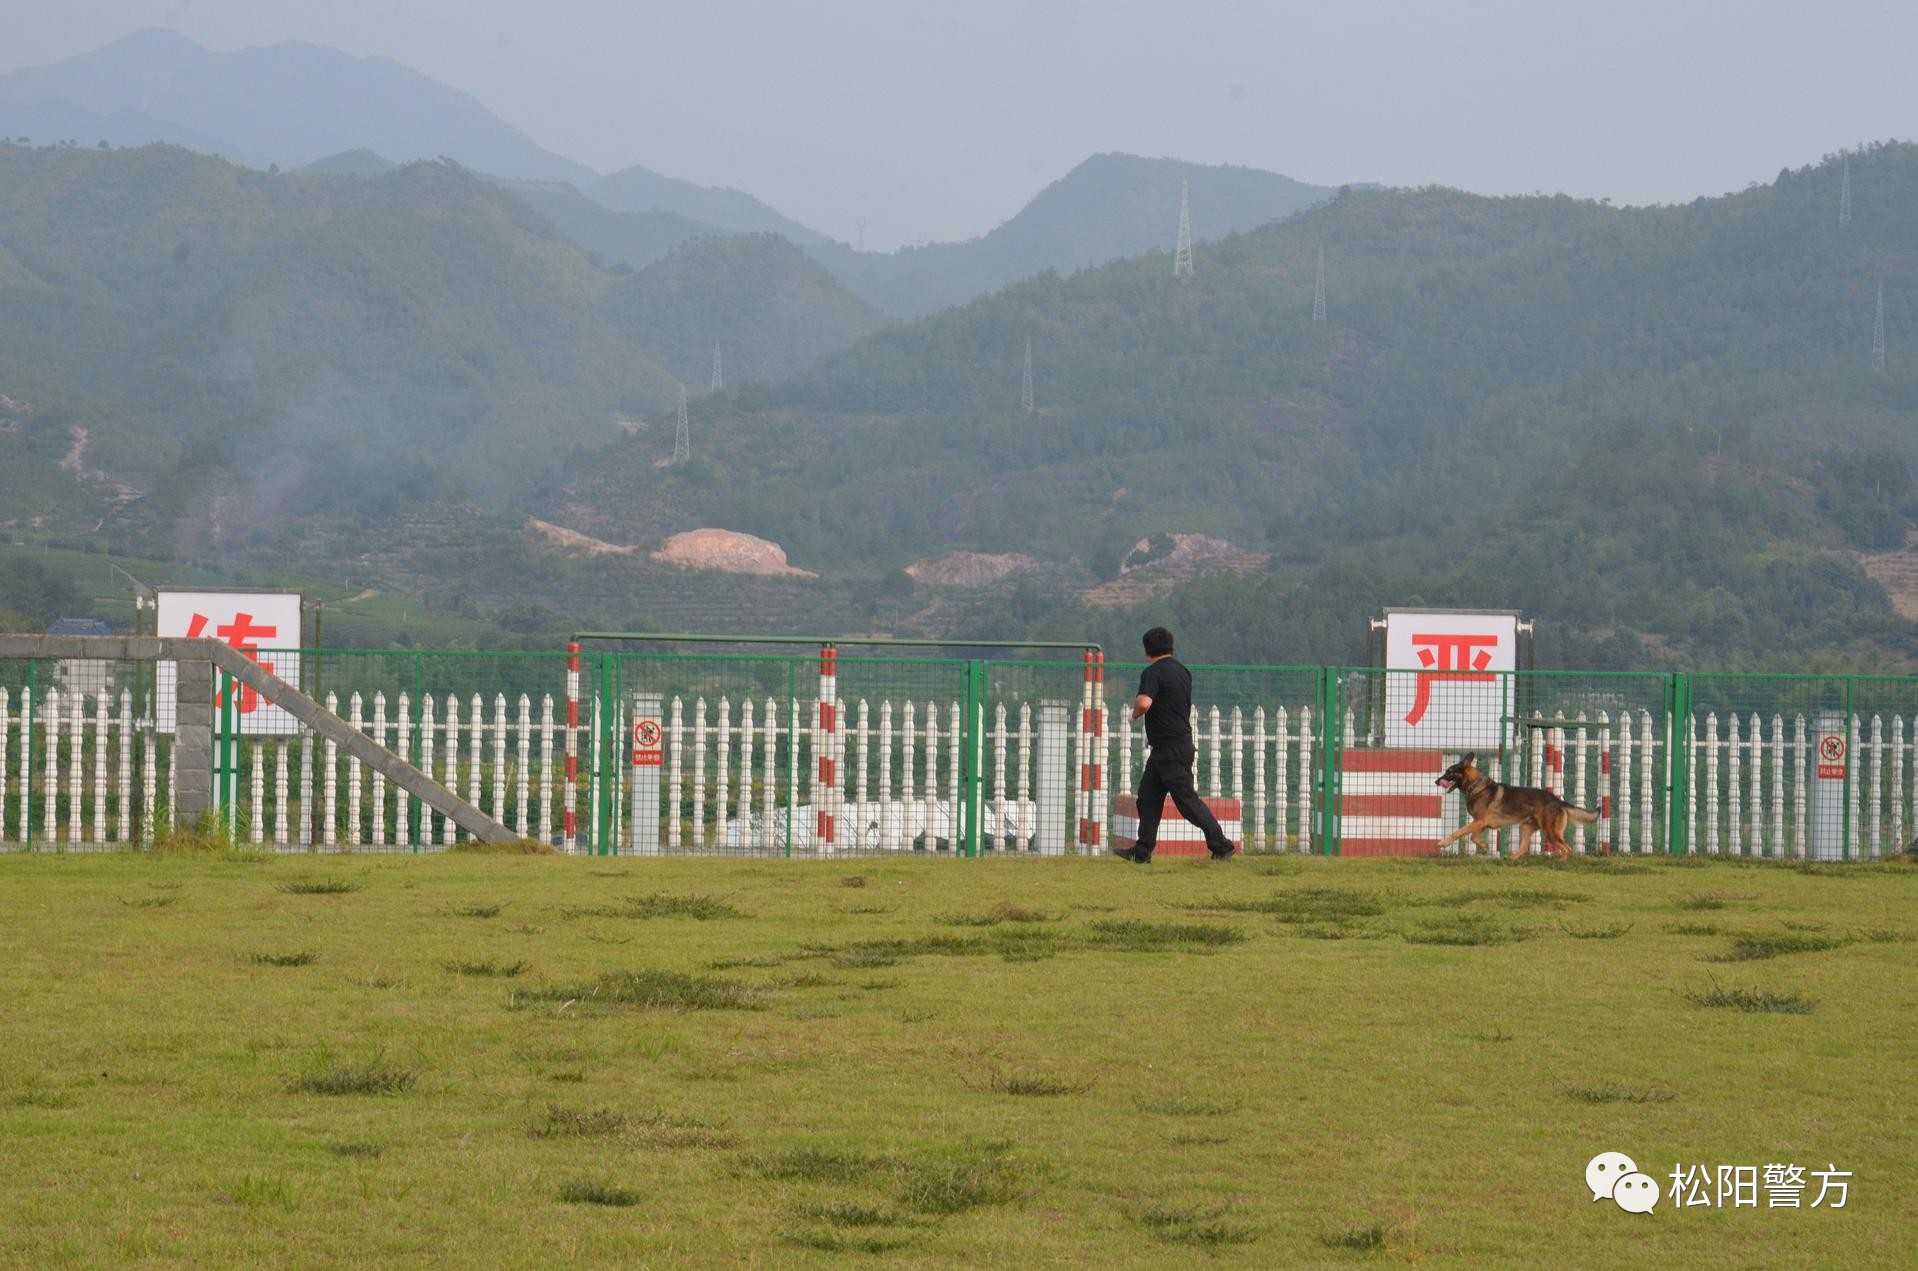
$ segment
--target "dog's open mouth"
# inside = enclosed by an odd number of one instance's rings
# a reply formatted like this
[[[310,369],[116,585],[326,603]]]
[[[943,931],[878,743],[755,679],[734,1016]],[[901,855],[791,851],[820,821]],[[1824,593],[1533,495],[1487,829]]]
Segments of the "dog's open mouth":
[[[1450,791],[1457,788],[1457,780],[1449,774],[1443,774],[1434,783],[1445,790]]]

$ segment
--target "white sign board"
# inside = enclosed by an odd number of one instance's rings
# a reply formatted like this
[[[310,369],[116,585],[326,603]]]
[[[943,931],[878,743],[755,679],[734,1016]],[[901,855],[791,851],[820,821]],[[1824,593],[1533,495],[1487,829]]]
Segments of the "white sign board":
[[[1469,750],[1496,751],[1508,736],[1505,718],[1513,713],[1513,676],[1496,674],[1516,670],[1518,615],[1510,612],[1478,614],[1447,611],[1386,610],[1385,744],[1389,748],[1428,748],[1451,752]]]
[[[188,592],[162,590],[157,593],[157,635],[164,637],[198,637],[218,640],[239,650],[294,687],[300,686],[300,660],[296,652],[302,641],[301,595],[297,593]],[[283,710],[264,701],[254,690],[241,685],[235,693],[235,719],[242,735],[292,735],[300,732],[298,722]],[[161,660],[156,671],[156,726],[162,734],[175,731],[177,664]]]

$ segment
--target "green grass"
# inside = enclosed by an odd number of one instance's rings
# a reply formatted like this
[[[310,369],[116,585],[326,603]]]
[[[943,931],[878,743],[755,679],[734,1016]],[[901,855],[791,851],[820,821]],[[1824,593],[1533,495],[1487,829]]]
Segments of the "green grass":
[[[295,1092],[334,1096],[359,1095],[390,1095],[408,1092],[416,1087],[419,1075],[418,1070],[399,1067],[377,1059],[363,1064],[335,1064],[300,1076],[289,1082],[289,1088]]]
[[[1371,1252],[1385,1247],[1389,1233],[1383,1224],[1375,1223],[1326,1233],[1319,1236],[1319,1242],[1327,1248],[1357,1252]]]
[[[505,964],[491,959],[474,961],[451,959],[442,964],[446,970],[462,975],[482,977],[515,978],[524,973],[531,965],[523,959]]]
[[[586,906],[632,912],[587,859],[485,854],[274,858],[74,854],[0,856],[0,931],[26,933],[0,962],[0,1126],[10,1185],[0,1191],[0,1265],[381,1265],[431,1259],[447,1266],[611,1264],[1272,1266],[1418,1262],[1440,1266],[1887,1265],[1903,1245],[1908,1024],[1918,1006],[1917,870],[1865,868],[1843,886],[1793,868],[1711,864],[1476,874],[1417,862],[1280,859],[1277,878],[1238,867],[1138,870],[1101,860],[648,860],[644,892],[680,902],[717,898],[747,920],[567,921]],[[1667,1172],[1675,1159],[1760,1163],[1795,1150],[1855,1171],[1849,1207],[1830,1222],[1696,1221],[1664,1208],[1643,1222],[1591,1202],[1582,1173],[1594,1151],[1616,1147]],[[282,893],[293,882],[349,884],[341,901]],[[1742,936],[1777,956],[1712,964]],[[294,970],[252,964],[254,952],[316,955]],[[886,911],[846,913],[850,877]],[[518,978],[446,973],[446,965],[515,966]],[[122,900],[178,893],[177,909],[140,910]],[[1680,912],[1699,895],[1729,900],[1722,913]]]
[[[1744,1013],[1764,1013],[1809,1015],[1815,1010],[1818,1000],[1796,991],[1776,991],[1735,987],[1730,989],[1721,988],[1714,983],[1710,989],[1689,991],[1685,995],[1686,1000],[1699,1007],[1734,1010]]]
[[[637,1191],[596,1179],[583,1178],[566,1181],[558,1190],[559,1199],[568,1203],[620,1207],[629,1207],[639,1204],[640,1195]]]
[[[1250,1226],[1226,1220],[1227,1206],[1187,1205],[1162,1205],[1151,1206],[1134,1215],[1134,1221],[1162,1241],[1173,1244],[1212,1247],[1252,1244],[1260,1237],[1258,1231]]]
[[[1567,1097],[1577,1102],[1593,1105],[1615,1103],[1642,1104],[1669,1103],[1677,1097],[1674,1091],[1656,1087],[1640,1088],[1628,1088],[1608,1083],[1603,1085],[1571,1087],[1566,1090]]]
[[[318,960],[319,955],[310,949],[292,953],[276,954],[257,952],[249,955],[249,961],[255,964],[283,967],[294,967],[310,965]]]
[[[738,918],[746,916],[729,903],[708,895],[679,895],[653,894],[643,897],[628,897],[620,905],[573,908],[565,911],[566,917],[622,917],[644,919],[667,917],[683,917],[703,921]]]
[[[1734,935],[1729,949],[1712,960],[1721,961],[1751,961],[1769,959],[1792,954],[1823,952],[1843,947],[1846,941],[1826,936],[1781,931],[1777,932],[1741,932]]]
[[[522,990],[517,996],[526,1001],[579,1002],[594,1005],[652,1010],[696,1011],[713,1010],[751,1010],[764,1008],[764,994],[741,982],[720,977],[692,975],[679,971],[647,970],[605,972],[591,980]]]
[[[995,1071],[975,1087],[992,1093],[1016,1096],[1053,1097],[1082,1094],[1092,1089],[1095,1082],[1088,1078],[1067,1078],[1045,1073]]]

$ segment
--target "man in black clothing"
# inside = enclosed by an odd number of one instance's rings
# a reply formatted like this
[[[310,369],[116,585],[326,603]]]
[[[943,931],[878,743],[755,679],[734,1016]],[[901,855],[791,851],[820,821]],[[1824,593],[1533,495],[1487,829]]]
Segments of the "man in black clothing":
[[[1115,850],[1114,855],[1138,865],[1151,862],[1164,803],[1168,795],[1184,819],[1203,831],[1212,860],[1229,859],[1238,848],[1225,837],[1219,824],[1197,793],[1193,781],[1195,746],[1190,726],[1192,680],[1189,670],[1173,657],[1174,638],[1168,629],[1158,626],[1144,633],[1143,646],[1150,663],[1142,672],[1131,716],[1134,721],[1144,718],[1149,752],[1138,790],[1138,832],[1134,847]]]

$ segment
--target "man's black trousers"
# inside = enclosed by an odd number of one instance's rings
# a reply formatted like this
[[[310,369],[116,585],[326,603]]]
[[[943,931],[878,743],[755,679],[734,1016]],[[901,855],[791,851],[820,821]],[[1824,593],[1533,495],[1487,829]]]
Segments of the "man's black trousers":
[[[1200,798],[1193,784],[1194,746],[1188,742],[1182,746],[1154,747],[1148,755],[1138,789],[1139,824],[1135,850],[1147,856],[1154,851],[1165,798],[1169,796],[1183,817],[1203,832],[1209,850],[1216,854],[1228,852],[1231,847],[1216,819]]]

